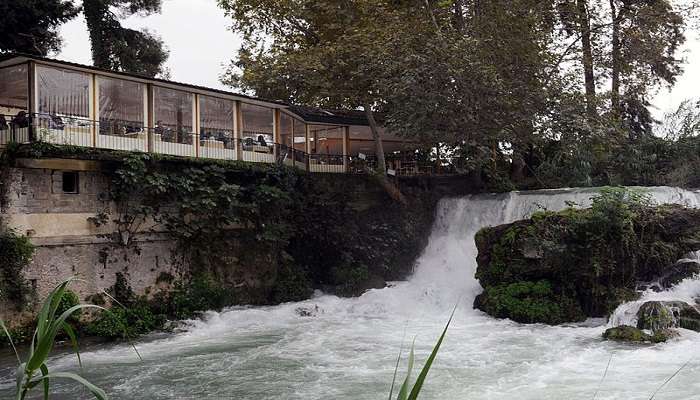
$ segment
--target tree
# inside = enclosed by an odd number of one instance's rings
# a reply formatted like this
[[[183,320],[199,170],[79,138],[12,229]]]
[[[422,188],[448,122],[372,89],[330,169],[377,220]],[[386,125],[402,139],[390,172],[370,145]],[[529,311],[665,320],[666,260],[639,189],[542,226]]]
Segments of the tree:
[[[553,8],[551,3],[532,0],[484,2],[463,0],[455,10],[452,4],[433,8],[441,35],[416,35],[412,46],[392,46],[397,51],[386,61],[394,67],[386,80],[389,86],[382,91],[387,100],[388,126],[404,136],[420,139],[427,144],[452,147],[468,161],[466,167],[477,173],[506,158],[501,148],[506,147],[512,152],[509,158],[520,166],[513,172],[517,175],[524,174],[522,161],[531,150],[535,128],[556,92],[548,90],[559,81],[558,72],[550,74],[548,69],[557,55],[549,50],[553,37]],[[454,13],[461,14],[465,21],[458,23]]]
[[[93,62],[96,67],[117,71],[133,73],[153,77],[164,72],[164,63],[168,57],[168,53],[161,39],[146,30],[138,31],[122,27],[118,19],[138,13],[147,14],[160,12],[161,0],[83,0],[83,9],[91,40]]]
[[[596,77],[607,77],[610,81],[609,97],[611,114],[620,121],[630,107],[637,109],[663,83],[671,85],[682,71],[681,62],[676,53],[685,40],[684,33],[687,21],[696,7],[695,2],[674,2],[670,0],[610,0],[606,1],[574,0],[561,0],[558,5],[562,25],[578,46],[569,46],[566,51],[579,50],[584,79],[587,107],[592,119],[597,113],[596,106],[601,104],[596,85]]]
[[[376,173],[382,183],[388,188],[382,141],[378,131],[375,113],[385,105],[382,81],[387,74],[389,57],[397,51],[392,46],[400,45],[419,34],[434,30],[432,23],[427,19],[423,6],[405,5],[390,1],[357,0],[349,2],[344,0],[316,1],[220,0],[219,4],[234,21],[234,29],[244,34],[244,42],[237,61],[228,72],[224,81],[262,96],[317,107],[363,109],[368,119],[374,141],[378,163]],[[401,193],[391,190],[398,198]]]
[[[45,56],[52,52],[58,52],[61,46],[61,39],[58,33],[59,26],[75,17],[78,11],[74,6],[72,1],[60,0],[36,0],[32,1],[0,0],[0,13],[2,20],[0,27],[0,52],[18,52],[36,55]]]

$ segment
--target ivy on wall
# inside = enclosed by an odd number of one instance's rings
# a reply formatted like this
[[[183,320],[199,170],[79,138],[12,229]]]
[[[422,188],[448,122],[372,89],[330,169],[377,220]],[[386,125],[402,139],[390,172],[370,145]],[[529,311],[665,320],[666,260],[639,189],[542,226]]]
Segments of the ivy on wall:
[[[27,298],[30,293],[30,288],[26,280],[23,275],[23,270],[30,262],[34,253],[34,247],[26,236],[21,236],[12,231],[0,226],[0,300],[8,301],[16,306],[19,311],[26,303]]]
[[[114,171],[109,196],[117,207],[113,210],[106,210],[92,222],[99,224],[113,222],[117,227],[116,242],[129,247],[138,232],[154,222],[159,230],[168,232],[178,242],[180,251],[197,272],[211,273],[226,281],[228,257],[234,254],[239,264],[256,265],[268,275],[270,290],[262,294],[242,294],[234,299],[240,303],[276,303],[310,297],[313,287],[320,287],[345,295],[356,295],[370,287],[382,286],[385,279],[399,279],[411,271],[412,263],[423,245],[432,221],[434,202],[414,197],[415,202],[408,207],[394,202],[383,194],[379,205],[359,211],[351,206],[351,194],[360,185],[373,185],[368,177],[350,177],[339,175],[328,177],[314,175],[281,165],[260,165],[236,162],[220,163],[204,163],[191,160],[165,160],[145,154],[129,154]]]

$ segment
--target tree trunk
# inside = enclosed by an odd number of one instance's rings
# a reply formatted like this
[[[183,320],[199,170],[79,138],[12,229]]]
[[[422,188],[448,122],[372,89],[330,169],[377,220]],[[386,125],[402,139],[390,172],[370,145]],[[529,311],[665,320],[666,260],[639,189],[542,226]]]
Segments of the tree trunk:
[[[377,174],[382,175],[386,175],[386,165],[385,158],[381,136],[379,135],[378,126],[377,124],[370,106],[366,104],[364,107],[365,111],[370,127],[370,128],[375,145],[375,150],[377,162]]]
[[[91,48],[93,63],[95,67],[106,69],[112,69],[109,57],[110,52],[107,47],[109,46],[109,40],[105,32],[107,28],[104,19],[109,10],[102,1],[96,0],[83,0],[83,12],[87,26],[91,43]]]
[[[406,200],[397,186],[390,181],[386,173],[386,163],[382,140],[379,134],[378,126],[373,114],[370,104],[365,104],[364,106],[366,117],[367,117],[375,144],[375,148],[377,163],[376,177],[380,184],[391,198],[403,204],[406,204]]]
[[[464,18],[464,3],[463,5],[464,0],[454,0],[454,26],[457,31],[464,34],[465,19]]]
[[[590,23],[587,0],[577,0],[578,18],[582,44],[582,60],[584,71],[586,98],[586,104],[588,115],[592,118],[596,117],[597,113],[595,104],[596,100],[596,91],[593,61]]]
[[[613,113],[616,117],[620,115],[620,85],[621,63],[620,28],[619,14],[618,16],[615,0],[609,0],[611,9],[612,23],[612,73],[611,78],[612,82],[611,97],[612,109]]]

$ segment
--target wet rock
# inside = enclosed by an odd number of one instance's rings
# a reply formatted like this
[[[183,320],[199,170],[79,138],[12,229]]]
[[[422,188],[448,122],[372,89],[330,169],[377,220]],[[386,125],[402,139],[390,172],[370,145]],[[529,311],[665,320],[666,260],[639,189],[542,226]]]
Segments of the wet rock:
[[[317,304],[314,306],[298,307],[295,309],[295,313],[300,316],[303,317],[316,317],[321,311]]]
[[[650,301],[643,304],[640,308],[637,314],[638,323],[636,328],[643,329],[647,329],[655,332],[673,328],[682,328],[700,332],[700,312],[697,307],[682,301]]]
[[[671,330],[661,330],[652,334],[647,333],[638,328],[626,325],[623,325],[607,329],[603,334],[603,339],[631,343],[659,343],[664,342],[673,337],[677,336],[677,333]]]
[[[660,286],[665,289],[671,288],[685,279],[695,275],[700,274],[700,263],[694,260],[682,260],[672,266],[668,270],[659,281]]]

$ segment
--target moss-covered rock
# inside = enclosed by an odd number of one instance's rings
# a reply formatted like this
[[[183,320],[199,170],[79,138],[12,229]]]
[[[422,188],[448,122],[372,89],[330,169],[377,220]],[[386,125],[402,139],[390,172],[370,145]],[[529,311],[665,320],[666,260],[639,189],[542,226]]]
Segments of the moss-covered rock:
[[[672,328],[682,328],[700,332],[700,311],[694,306],[682,301],[649,301],[641,305],[637,313],[637,328],[642,329],[651,330],[655,332]]]
[[[553,324],[577,321],[587,317],[607,317],[619,304],[638,298],[636,290],[639,283],[657,281],[666,275],[675,282],[696,273],[694,268],[679,267],[676,262],[690,252],[700,249],[700,210],[676,206],[652,206],[644,196],[621,189],[609,189],[593,200],[592,208],[585,209],[569,209],[559,212],[538,212],[529,219],[481,230],[475,237],[478,251],[476,276],[484,289],[474,306],[496,317],[510,318],[522,322],[540,322]],[[538,282],[548,282],[547,290],[532,291]]]
[[[664,342],[673,337],[677,336],[676,332],[669,330],[663,330],[655,332],[651,334],[646,333],[638,328],[626,325],[623,325],[607,329],[603,334],[603,338],[609,340],[633,343],[659,343]]]
[[[509,318],[517,322],[528,323],[541,322],[551,324],[557,324],[568,321],[577,321],[585,319],[584,314],[574,299],[563,296],[556,296],[553,292],[551,283],[545,280],[537,282],[521,282],[490,287],[475,299],[475,307],[481,309],[498,318]]]

